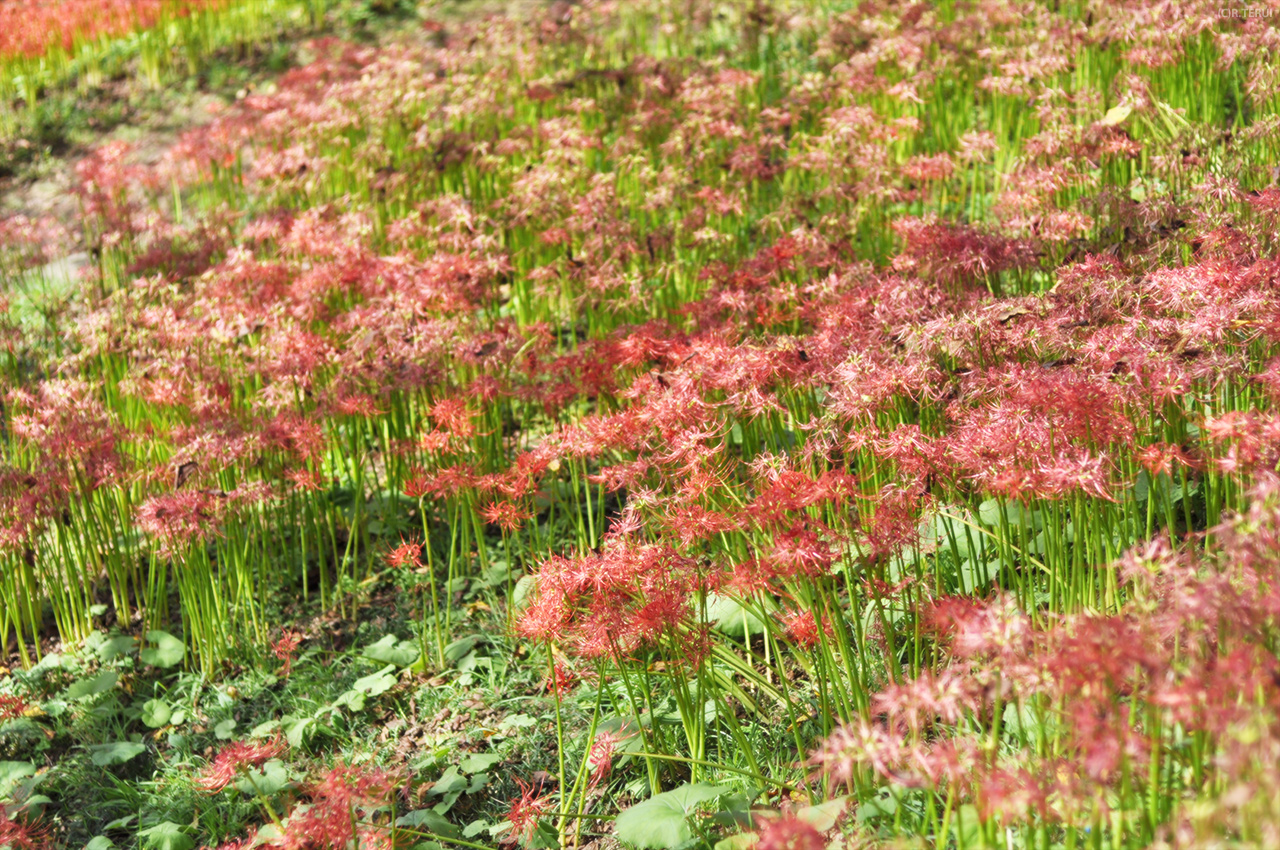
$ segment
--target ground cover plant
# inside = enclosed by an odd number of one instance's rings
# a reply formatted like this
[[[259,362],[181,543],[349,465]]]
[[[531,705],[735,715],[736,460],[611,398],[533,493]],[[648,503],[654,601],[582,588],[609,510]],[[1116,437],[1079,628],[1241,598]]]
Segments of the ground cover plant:
[[[880,846],[982,848],[1275,847],[1280,841],[1280,415],[1276,31],[1265,11],[1203,3],[642,1],[527,4],[508,17],[468,14],[456,4],[364,4],[347,16],[389,19],[375,37],[312,39],[303,62],[241,95],[156,157],[112,141],[77,161],[78,217],[4,219],[3,463],[0,487],[0,848],[705,847],[727,850]],[[93,259],[74,288],[47,286],[51,262],[77,248]]]

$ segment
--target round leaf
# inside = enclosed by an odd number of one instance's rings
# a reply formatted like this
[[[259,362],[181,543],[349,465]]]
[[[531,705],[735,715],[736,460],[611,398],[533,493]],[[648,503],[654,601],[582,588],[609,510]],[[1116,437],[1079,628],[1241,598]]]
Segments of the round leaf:
[[[120,742],[91,746],[90,750],[92,763],[98,766],[107,766],[125,763],[145,751],[145,745],[138,743]]]
[[[164,702],[158,699],[150,699],[143,705],[141,719],[149,727],[154,729],[162,727],[168,724],[173,714],[172,709]]]
[[[624,843],[645,850],[670,850],[690,840],[695,836],[687,820],[700,804],[729,793],[729,789],[702,783],[683,785],[673,790],[659,794],[622,812],[615,822],[615,834]]]
[[[153,630],[146,633],[147,640],[156,646],[143,649],[139,655],[143,662],[150,665],[163,668],[168,668],[181,664],[185,657],[185,647],[181,641],[167,632],[157,630]]]
[[[67,700],[75,700],[84,699],[107,691],[113,688],[117,682],[119,677],[114,671],[104,671],[96,676],[86,679],[78,680],[67,688],[66,695]]]

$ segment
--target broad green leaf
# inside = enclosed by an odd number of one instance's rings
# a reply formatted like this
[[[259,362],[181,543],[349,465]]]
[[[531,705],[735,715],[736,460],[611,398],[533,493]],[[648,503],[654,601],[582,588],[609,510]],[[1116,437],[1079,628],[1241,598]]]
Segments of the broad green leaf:
[[[441,815],[431,809],[420,809],[399,817],[395,822],[395,826],[407,827],[420,830],[448,838],[459,836],[458,828]]]
[[[291,718],[282,721],[285,731],[287,741],[291,747],[297,748],[303,746],[307,739],[314,735],[316,722],[313,718]]]
[[[269,720],[255,726],[249,733],[249,737],[254,739],[265,737],[271,734],[282,727],[282,720]]]
[[[502,720],[499,724],[499,728],[510,729],[520,729],[529,728],[537,725],[538,721],[534,718],[526,714],[521,713],[519,714],[509,715]]]
[[[0,799],[7,798],[18,784],[22,780],[35,775],[37,771],[36,767],[33,763],[24,761],[0,761]]]
[[[345,707],[354,712],[362,711],[365,707],[366,703],[366,695],[359,690],[349,689],[339,696],[331,705],[335,708],[340,708]]]
[[[471,838],[489,829],[493,826],[488,820],[480,819],[470,823],[463,829],[462,834],[464,838]]]
[[[444,647],[443,653],[445,660],[455,665],[471,653],[481,640],[481,635],[471,635],[452,642]]]
[[[957,567],[962,591],[967,594],[972,594],[978,589],[992,583],[998,575],[999,571],[998,567],[986,564],[979,564],[972,561],[964,561]]]
[[[882,790],[880,794],[861,800],[858,804],[856,811],[856,821],[863,822],[893,816],[899,807],[895,798]]]
[[[68,700],[78,700],[106,692],[115,686],[119,678],[118,674],[113,671],[103,671],[96,676],[74,682],[67,688],[65,695]]]
[[[943,511],[936,513],[925,523],[922,534],[922,541],[941,552],[952,552],[952,545],[961,559],[970,557],[971,544],[979,549],[984,536],[982,532],[967,526],[966,523],[977,524],[973,516],[959,507],[948,507]]]
[[[173,711],[168,704],[158,699],[150,699],[143,705],[141,719],[149,727],[155,729],[167,725],[173,715]]]
[[[108,837],[100,835],[93,838],[84,846],[83,850],[114,850],[116,846]]]
[[[131,653],[137,645],[137,640],[131,636],[118,635],[107,637],[94,647],[96,655],[101,662],[108,662]]]
[[[468,774],[483,772],[502,761],[502,756],[495,754],[474,754],[463,760],[460,766],[461,771]]]
[[[368,658],[388,664],[393,664],[400,667],[405,667],[418,660],[421,654],[421,648],[416,642],[409,640],[399,641],[394,634],[388,634],[375,643],[365,648],[362,654]]]
[[[236,719],[228,718],[221,721],[215,725],[214,730],[215,737],[221,740],[229,740],[233,735],[238,725]]]
[[[266,823],[259,828],[256,834],[255,841],[253,846],[261,846],[265,845],[269,847],[276,846],[278,842],[285,838],[279,827],[272,823]]]
[[[750,607],[743,605],[740,601],[729,596],[718,594],[710,594],[707,599],[706,618],[716,630],[729,637],[739,639],[744,639],[748,631],[753,635],[761,635],[767,626]]]
[[[289,770],[280,759],[270,759],[259,769],[249,770],[246,775],[235,783],[235,787],[243,793],[249,796],[263,795],[270,796],[277,794],[289,784],[291,778]]]
[[[999,527],[1002,512],[1010,529],[1021,528],[1024,524],[1031,530],[1042,530],[1044,523],[1042,512],[1037,510],[1029,510],[1020,503],[1012,501],[1002,503],[1000,499],[988,499],[980,504],[977,511],[980,521],[990,527]]]
[[[146,745],[139,743],[119,742],[90,746],[91,760],[96,766],[105,766],[121,764],[129,761],[146,750]]]
[[[185,646],[180,640],[165,631],[153,630],[146,633],[147,641],[156,645],[142,649],[140,657],[144,663],[161,668],[168,668],[181,664],[185,657]]]
[[[451,766],[446,771],[432,786],[427,793],[433,796],[441,796],[467,787],[467,779],[461,775],[457,768]]]
[[[147,850],[192,850],[196,846],[194,840],[183,831],[181,825],[167,821],[145,830],[140,831],[137,835],[146,839],[143,846]]]
[[[844,815],[851,801],[849,795],[832,799],[820,804],[806,807],[796,810],[795,817],[808,823],[820,832],[827,832],[833,829]]]
[[[396,669],[394,664],[389,664],[377,672],[357,680],[353,683],[352,688],[368,696],[378,696],[385,692],[395,685],[396,679],[392,672]]]
[[[954,814],[952,828],[957,837],[958,847],[979,847],[982,842],[981,820],[977,807],[972,804],[966,804],[957,808]]]
[[[513,613],[521,613],[532,601],[532,595],[537,585],[537,580],[535,576],[527,574],[517,580],[512,592],[511,606]]]
[[[615,834],[623,843],[645,850],[668,850],[691,840],[695,835],[688,821],[699,805],[731,792],[728,788],[702,783],[683,785],[673,790],[659,794],[622,812],[615,821]]]
[[[45,806],[52,804],[53,800],[45,794],[33,794],[25,798],[19,808],[20,811],[28,811],[41,809]]]
[[[749,850],[754,847],[759,842],[759,837],[758,833],[748,831],[737,834],[721,840],[714,845],[714,850]]]

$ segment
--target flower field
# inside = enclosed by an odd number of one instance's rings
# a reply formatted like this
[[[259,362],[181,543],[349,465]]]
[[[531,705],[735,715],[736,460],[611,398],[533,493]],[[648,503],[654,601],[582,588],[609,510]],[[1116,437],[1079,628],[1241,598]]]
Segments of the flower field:
[[[1225,15],[1217,2],[583,1],[527,4],[509,17],[457,14],[456,4],[366,3],[361,12],[392,19],[377,38],[314,38],[303,62],[246,93],[156,156],[112,140],[75,164],[79,215],[72,223],[18,215],[0,221],[4,285],[0,499],[0,848],[711,848],[715,850],[1273,848],[1280,843],[1280,39],[1266,7]],[[244,21],[255,3],[116,3],[104,40],[157,20]],[[5,30],[0,55],[38,61],[71,30]],[[51,284],[49,264],[77,249],[92,259],[73,286]],[[277,3],[281,17],[322,30],[328,3]],[[180,74],[182,46],[168,41],[152,65]]]

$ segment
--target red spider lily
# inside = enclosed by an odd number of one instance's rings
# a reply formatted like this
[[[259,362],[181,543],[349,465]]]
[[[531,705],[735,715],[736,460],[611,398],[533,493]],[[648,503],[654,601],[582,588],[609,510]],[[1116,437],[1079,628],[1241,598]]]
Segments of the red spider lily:
[[[2,807],[0,810],[0,845],[15,850],[43,850],[51,845],[52,839],[52,833],[49,827],[41,824],[11,819]]]
[[[512,801],[507,817],[513,832],[524,843],[529,843],[540,819],[553,808],[554,802],[550,794],[539,792],[543,789],[541,784],[527,784],[518,778],[514,779],[521,790],[521,796]]]
[[[555,663],[553,671],[546,676],[544,682],[544,689],[548,692],[554,693],[557,698],[563,698],[580,682],[582,678],[578,672],[560,663]]]
[[[219,6],[226,0],[180,0],[168,3],[151,0],[40,0],[30,4],[0,5],[0,31],[5,34],[0,40],[0,56],[39,57],[54,45],[70,52],[76,42],[104,36],[116,36],[153,26],[167,15],[188,15],[203,8]]]
[[[271,647],[273,655],[283,662],[281,675],[288,677],[291,671],[291,667],[301,640],[302,635],[291,631],[284,631],[276,642]]]
[[[833,633],[830,624],[824,622],[820,624],[816,615],[812,610],[798,610],[782,616],[783,627],[787,637],[800,647],[810,649],[817,647],[824,633],[829,636]]]
[[[760,850],[825,850],[828,844],[827,839],[811,824],[797,817],[783,816],[762,818],[758,828],[759,838],[755,845]]]
[[[141,505],[136,511],[136,521],[144,532],[156,538],[167,551],[177,551],[185,547],[201,543],[215,532],[218,519],[225,507],[225,499],[206,491],[186,490],[154,497]]]
[[[239,741],[225,746],[202,772],[200,778],[196,780],[196,786],[207,793],[215,793],[225,788],[251,768],[260,767],[265,762],[282,754],[285,750],[285,741],[278,736],[265,742],[256,744],[245,741]]]
[[[951,287],[985,279],[1005,270],[1024,267],[1031,263],[1034,254],[1028,244],[998,236],[981,233],[968,227],[952,225],[929,219],[900,219],[894,222],[894,230],[904,242],[904,251],[894,263],[899,270],[918,270],[923,277],[935,280],[941,285]]]
[[[590,788],[596,788],[608,780],[611,773],[616,752],[620,744],[627,740],[631,736],[609,731],[601,731],[597,733],[588,756],[588,763],[591,767],[590,780]]]
[[[542,564],[535,599],[521,617],[517,629],[527,637],[569,645],[585,657],[615,657],[677,633],[682,625],[688,625],[693,612],[691,594],[705,584],[693,562],[661,547],[610,545],[603,553],[575,559],[557,558]]]
[[[215,850],[250,850],[253,846],[258,846],[256,837],[247,837],[238,839],[231,839],[219,845]],[[207,847],[203,850],[212,850]]]
[[[394,845],[393,830],[363,821],[365,813],[388,804],[395,795],[400,779],[394,774],[376,770],[364,770],[340,764],[304,791],[311,802],[294,810],[285,820],[284,836],[274,845],[286,850],[327,850],[331,848],[355,846],[372,848],[376,850],[390,850]]]
[[[391,567],[415,569],[422,566],[422,557],[423,543],[412,541],[403,541],[386,555],[387,562]]]
[[[531,512],[510,501],[502,501],[500,502],[493,502],[481,509],[481,514],[487,522],[496,525],[505,532],[509,533],[517,531],[523,523],[534,516]]]
[[[15,695],[7,694],[0,694],[0,723],[26,716],[28,712],[32,710],[33,704]]]
[[[1127,555],[1120,568],[1136,594],[1120,614],[1073,614],[1039,628],[1009,600],[948,602],[934,607],[933,618],[952,651],[952,666],[888,688],[873,699],[873,709],[887,721],[849,726],[834,734],[814,757],[834,781],[847,782],[860,764],[899,784],[960,788],[974,796],[985,816],[1066,820],[1094,810],[1125,778],[1128,765],[1150,762],[1152,751],[1169,746],[1161,731],[1143,722],[1144,712],[1159,709],[1184,728],[1230,741],[1259,709],[1241,695],[1263,693],[1274,673],[1274,660],[1257,646],[1256,637],[1273,622],[1276,605],[1269,587],[1280,548],[1278,486],[1273,482],[1261,485],[1248,515],[1214,529],[1224,544],[1219,555],[1197,555],[1158,541]],[[999,701],[1029,707],[1039,698],[1060,709],[1056,757],[1018,748],[993,758],[984,737],[966,727],[969,718],[989,716]],[[1280,702],[1271,690],[1267,706]]]

